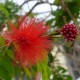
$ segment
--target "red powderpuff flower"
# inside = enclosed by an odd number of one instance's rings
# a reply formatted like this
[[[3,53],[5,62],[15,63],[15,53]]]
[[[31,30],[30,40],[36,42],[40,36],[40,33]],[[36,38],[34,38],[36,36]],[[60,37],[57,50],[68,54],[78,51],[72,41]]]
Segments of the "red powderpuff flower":
[[[21,25],[17,28],[16,29],[14,25],[10,25],[12,29],[11,30],[6,32],[4,36],[9,42],[13,42],[15,46],[17,52],[16,55],[16,60],[20,62],[22,66],[23,65],[32,65],[42,61],[46,59],[47,55],[48,52],[46,51],[50,48],[51,44],[51,41],[50,41],[48,36],[46,34],[49,28],[50,27],[45,26],[43,21],[40,21],[36,19],[31,19],[27,20],[29,19],[25,19],[19,24]]]
[[[62,34],[66,40],[67,38],[67,41],[74,41],[77,36],[79,33],[79,32],[76,26],[73,24],[67,23],[69,24],[65,24],[62,28],[60,34],[61,32],[61,36]]]

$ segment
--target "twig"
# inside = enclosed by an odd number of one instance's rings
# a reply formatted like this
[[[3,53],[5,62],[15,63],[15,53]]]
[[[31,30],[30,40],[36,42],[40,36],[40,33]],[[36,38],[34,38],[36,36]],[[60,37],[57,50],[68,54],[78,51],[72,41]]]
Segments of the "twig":
[[[77,26],[76,21],[74,17],[68,7],[65,3],[64,0],[61,0],[61,3],[63,7],[69,15],[70,17]]]
[[[28,16],[30,14],[37,5],[45,3],[46,2],[37,2],[31,9],[28,13],[24,14],[26,15],[21,19],[19,26],[20,26],[25,19],[27,15]]]
[[[31,1],[33,1],[33,0],[28,0],[28,1],[23,2],[20,6],[19,9],[25,4]],[[36,1],[38,0],[34,0],[34,1]]]
[[[34,0],[29,0],[24,2],[20,5],[19,9],[25,4],[31,1],[32,1]],[[50,5],[56,5],[58,4],[52,3],[47,2],[49,1],[44,2],[41,0],[40,4],[41,3],[48,3]],[[35,0],[33,1],[37,1],[39,0]]]
[[[26,15],[29,15],[32,11],[37,5],[45,3],[46,2],[39,2],[35,4],[32,8]]]

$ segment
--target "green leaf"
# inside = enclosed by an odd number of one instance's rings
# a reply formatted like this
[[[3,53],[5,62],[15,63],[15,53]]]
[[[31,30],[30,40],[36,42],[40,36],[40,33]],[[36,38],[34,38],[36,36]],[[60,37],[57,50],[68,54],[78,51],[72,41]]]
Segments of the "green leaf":
[[[68,71],[64,68],[60,66],[58,66],[58,70],[62,73],[64,73]]]
[[[14,56],[12,51],[9,49],[7,49],[6,52],[9,57],[14,60]]]
[[[26,67],[24,67],[24,70],[28,77],[31,79],[31,74],[30,70]]]
[[[0,65],[2,65],[9,73],[12,78],[14,73],[14,68],[11,62],[7,57],[3,57],[2,61],[1,59],[1,64]]]
[[[21,75],[20,72],[21,74],[20,70],[21,72],[20,66],[14,66],[15,69],[14,70],[16,76],[21,76]]]
[[[51,53],[47,55],[49,56],[48,60],[49,58],[49,64],[53,62],[54,61],[54,57]]]
[[[42,72],[41,66],[38,62],[37,64],[37,70],[38,72]]]
[[[5,8],[1,3],[0,6],[0,10],[4,13],[6,17],[9,17],[9,12],[8,12],[6,8],[5,10]]]
[[[48,25],[51,25],[55,19],[53,18],[49,20],[45,23]]]
[[[42,80],[49,80],[51,73],[50,69],[48,65],[48,60],[46,58],[46,60],[42,62],[37,64],[37,68],[38,72],[41,72],[42,74]]]
[[[48,76],[50,79],[50,77],[52,73],[52,72],[49,66],[48,65],[46,69],[47,71]]]
[[[44,63],[41,64],[42,70],[42,80],[49,80],[47,69],[47,65]]]
[[[71,76],[69,75],[62,75],[67,78],[65,79],[67,80],[73,80]]]
[[[11,80],[11,77],[9,73],[4,67],[0,66],[0,80]]]
[[[4,46],[5,45],[5,41],[3,37],[0,37],[0,46]]]
[[[60,0],[55,0],[54,3],[55,4],[60,5]]]

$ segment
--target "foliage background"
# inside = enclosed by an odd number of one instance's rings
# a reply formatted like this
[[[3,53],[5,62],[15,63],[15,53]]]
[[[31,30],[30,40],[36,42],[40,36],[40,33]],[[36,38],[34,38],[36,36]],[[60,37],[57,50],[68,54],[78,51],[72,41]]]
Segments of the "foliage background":
[[[38,65],[33,67],[31,71],[29,68],[27,68],[24,70],[19,66],[14,66],[12,63],[12,61],[14,58],[13,52],[11,50],[8,46],[6,48],[4,38],[0,37],[0,80],[32,80],[36,73],[38,72],[42,72],[42,80],[76,80],[80,75],[79,66],[80,68],[80,61],[79,57],[80,43],[79,41],[80,39],[79,35],[78,38],[75,40],[74,45],[75,46],[71,47],[72,42],[67,42],[62,38],[54,38],[53,46],[57,45],[58,49],[58,51],[62,53],[62,54],[66,56],[66,60],[69,59],[71,59],[68,62],[72,61],[73,62],[69,64],[71,66],[72,63],[74,63],[76,66],[77,70],[75,70],[72,72],[76,71],[79,76],[75,77],[75,74],[73,74],[73,79],[70,75],[66,74],[67,70],[61,66],[58,62],[59,62],[56,58],[56,56],[58,55],[56,52],[56,55],[49,54],[49,58],[48,61],[43,62],[42,64],[38,64]],[[27,15],[31,17],[38,17],[40,14],[44,16],[45,15],[43,14],[48,12],[41,12],[39,13],[34,11],[34,9],[38,6],[43,4],[47,4],[49,5],[51,9],[48,13],[49,13],[47,16],[46,16],[42,18],[46,21],[46,25],[49,25],[52,33],[55,33],[55,30],[59,29],[65,24],[71,22],[77,25],[78,29],[80,26],[80,0],[55,0],[51,2],[47,0],[24,0],[24,2],[20,5],[17,4],[12,1],[14,0],[8,1],[10,0],[5,0],[5,2],[4,3],[0,3],[0,32],[2,32],[3,28],[7,26],[6,25],[12,21],[16,21],[15,22],[24,15],[20,12],[22,12],[23,8],[22,8],[25,4],[28,5],[28,3],[32,1],[36,1],[32,8],[30,8],[28,12],[24,13]],[[49,79],[49,78],[51,75],[55,77],[51,78],[53,79]],[[56,6],[56,10],[53,9],[54,6]]]

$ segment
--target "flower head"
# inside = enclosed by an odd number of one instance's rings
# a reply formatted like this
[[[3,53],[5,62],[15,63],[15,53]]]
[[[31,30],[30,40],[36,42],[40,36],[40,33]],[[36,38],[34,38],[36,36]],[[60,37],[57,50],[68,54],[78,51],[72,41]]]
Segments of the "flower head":
[[[16,29],[14,25],[9,25],[11,26],[11,30],[6,32],[6,34],[4,35],[6,39],[10,42],[13,42],[15,46],[16,52],[17,50],[16,56],[16,60],[17,60],[23,65],[31,65],[35,64],[40,61],[44,60],[47,56],[47,49],[49,49],[51,45],[51,41],[47,38],[49,38],[46,34],[48,30],[49,27],[48,27],[43,24],[45,23],[36,19],[26,19],[24,20],[23,20],[18,28],[17,27]]]
[[[74,41],[77,36],[79,32],[76,26],[73,24],[67,23],[69,24],[65,24],[62,28],[60,34],[61,32],[61,36],[62,34],[66,40],[67,38],[67,41]]]

